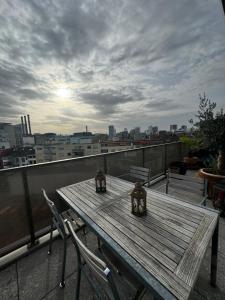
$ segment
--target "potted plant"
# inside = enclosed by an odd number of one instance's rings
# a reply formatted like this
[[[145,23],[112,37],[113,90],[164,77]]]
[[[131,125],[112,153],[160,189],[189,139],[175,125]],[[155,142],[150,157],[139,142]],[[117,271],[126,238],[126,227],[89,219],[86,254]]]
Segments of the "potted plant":
[[[225,115],[222,110],[219,112],[215,113],[216,103],[208,99],[205,94],[203,96],[199,95],[200,99],[198,114],[197,113],[198,122],[194,125],[197,129],[200,137],[202,138],[202,142],[205,147],[207,147],[212,154],[211,164],[209,167],[200,169],[199,173],[200,177],[205,178],[208,182],[208,195],[210,199],[212,196],[212,188],[215,183],[221,180],[225,179]]]
[[[185,162],[179,161],[174,161],[169,164],[169,169],[174,173],[180,174],[181,175],[185,175],[187,170],[187,164]]]
[[[202,164],[199,156],[200,152],[199,149],[201,146],[201,144],[202,140],[194,133],[191,134],[193,135],[187,135],[185,134],[180,137],[180,141],[187,146],[189,150],[188,154],[189,155],[184,157],[184,161],[186,164],[187,169],[194,170],[196,170],[200,168]]]

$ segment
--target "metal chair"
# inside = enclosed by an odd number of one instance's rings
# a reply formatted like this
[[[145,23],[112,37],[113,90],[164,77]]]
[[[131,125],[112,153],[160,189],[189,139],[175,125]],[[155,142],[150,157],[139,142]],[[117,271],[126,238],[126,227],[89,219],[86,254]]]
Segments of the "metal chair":
[[[115,283],[116,281],[116,275],[119,279],[117,278],[123,287],[126,292],[130,291],[131,285],[128,286],[128,282],[123,279],[118,273],[120,272],[113,272],[112,267],[109,268],[103,260],[89,250],[82,242],[78,237],[75,232],[70,221],[66,220],[65,222],[70,233],[77,253],[78,265],[78,271],[77,280],[75,300],[79,300],[80,292],[81,273],[82,271],[87,279],[95,290],[97,295],[100,300],[104,300],[109,299],[118,300],[122,299],[117,287]],[[141,299],[145,292],[143,285],[138,284],[136,278],[134,278],[132,283],[135,282],[137,287],[135,287],[135,296],[131,299]],[[126,279],[130,281],[130,277]],[[101,255],[102,249],[99,254]],[[128,299],[127,297],[123,298],[124,299]]]
[[[187,195],[186,197],[188,201],[190,197],[191,192],[192,193],[192,197],[197,195],[198,199],[201,199],[199,204],[206,206],[207,194],[207,185],[204,179],[198,177],[194,177],[187,175],[182,175],[175,173],[174,173],[169,170],[167,172],[166,193],[167,195],[169,191],[169,187],[173,187],[177,191],[181,190],[182,196],[185,196],[185,192]]]
[[[140,181],[142,182],[144,186],[150,187],[150,186],[151,168],[145,168],[137,166],[130,166],[129,168],[129,172],[126,174],[119,176],[118,177],[126,179],[133,182],[136,181]]]
[[[64,220],[67,218],[71,218],[69,219],[73,221],[74,230],[77,232],[83,229],[85,235],[85,223],[73,213],[70,209],[66,211],[61,214],[58,211],[53,201],[49,199],[44,189],[42,189],[42,193],[52,214],[52,219],[50,233],[50,238],[48,254],[50,255],[52,251],[52,243],[54,226],[58,231],[60,235],[63,240],[64,247],[63,254],[63,258],[62,271],[61,280],[59,284],[59,285],[62,289],[65,285],[65,270],[66,258],[67,242],[67,238],[69,235],[69,233],[66,226]]]

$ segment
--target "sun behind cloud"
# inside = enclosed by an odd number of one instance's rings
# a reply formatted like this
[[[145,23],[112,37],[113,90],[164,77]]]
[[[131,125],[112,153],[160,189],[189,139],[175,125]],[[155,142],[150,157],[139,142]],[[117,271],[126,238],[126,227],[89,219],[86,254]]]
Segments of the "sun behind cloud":
[[[65,88],[58,88],[56,91],[56,95],[61,98],[70,98],[72,96],[72,92],[71,89]]]

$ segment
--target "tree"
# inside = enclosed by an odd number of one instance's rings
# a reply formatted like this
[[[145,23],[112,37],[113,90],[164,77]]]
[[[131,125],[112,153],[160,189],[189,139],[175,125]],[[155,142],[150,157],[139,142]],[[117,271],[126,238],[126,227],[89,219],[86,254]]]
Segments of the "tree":
[[[225,174],[225,115],[222,110],[215,114],[216,103],[212,101],[206,97],[205,92],[203,96],[199,95],[200,101],[199,105],[199,109],[196,116],[200,120],[194,125],[199,129],[199,133],[202,138],[204,146],[208,147],[211,150],[218,154],[217,169],[218,173],[222,175]]]

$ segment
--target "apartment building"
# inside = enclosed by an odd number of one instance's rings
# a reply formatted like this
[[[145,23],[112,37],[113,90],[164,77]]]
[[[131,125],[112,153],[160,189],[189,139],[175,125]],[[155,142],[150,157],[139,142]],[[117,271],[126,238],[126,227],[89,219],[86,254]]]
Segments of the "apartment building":
[[[68,158],[84,156],[94,155],[102,153],[106,153],[129,149],[133,149],[133,144],[125,142],[116,142],[108,142],[96,143],[64,144],[35,145],[35,149],[36,160],[38,164],[39,163],[49,161],[54,161]]]
[[[0,149],[7,149],[15,147],[21,147],[23,143],[22,140],[22,133],[21,124],[14,125],[10,123],[0,123]]]
[[[37,163],[39,163],[47,161],[52,161],[64,159],[68,158],[84,156],[93,155],[100,153],[100,144],[98,143],[94,143],[92,144],[60,144],[40,145],[36,145],[35,148],[36,157]]]
[[[10,168],[13,167],[24,166],[29,165],[36,164],[36,160],[35,151],[33,148],[27,147],[19,147],[17,148],[12,148],[0,151],[0,169]]]

